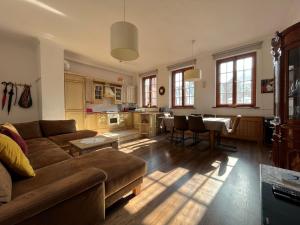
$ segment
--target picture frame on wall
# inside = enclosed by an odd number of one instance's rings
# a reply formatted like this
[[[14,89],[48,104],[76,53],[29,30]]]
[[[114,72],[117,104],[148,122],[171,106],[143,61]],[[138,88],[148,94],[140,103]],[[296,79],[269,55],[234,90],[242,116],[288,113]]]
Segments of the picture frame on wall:
[[[274,91],[274,79],[265,79],[261,80],[261,93],[273,93]]]

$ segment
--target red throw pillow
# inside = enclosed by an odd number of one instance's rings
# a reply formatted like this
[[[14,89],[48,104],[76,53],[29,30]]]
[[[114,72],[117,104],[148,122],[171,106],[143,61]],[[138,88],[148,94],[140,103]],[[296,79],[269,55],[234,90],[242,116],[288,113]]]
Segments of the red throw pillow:
[[[22,137],[14,132],[6,128],[1,127],[3,128],[0,130],[0,134],[1,133],[9,137],[17,143],[20,147],[25,155],[27,155],[28,151],[28,148],[26,143]]]

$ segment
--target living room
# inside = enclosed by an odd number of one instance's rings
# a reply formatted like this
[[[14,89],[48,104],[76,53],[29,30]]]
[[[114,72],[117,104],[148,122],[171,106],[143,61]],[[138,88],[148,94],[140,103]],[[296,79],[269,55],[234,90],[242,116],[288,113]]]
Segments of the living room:
[[[300,3],[296,0],[238,1],[234,0],[213,2],[191,0],[157,1],[119,0],[108,1],[4,0],[0,4],[0,74],[2,107],[0,113],[0,225],[23,224],[191,224],[298,224],[297,215],[300,198],[300,163],[299,120],[300,116],[299,93]]]

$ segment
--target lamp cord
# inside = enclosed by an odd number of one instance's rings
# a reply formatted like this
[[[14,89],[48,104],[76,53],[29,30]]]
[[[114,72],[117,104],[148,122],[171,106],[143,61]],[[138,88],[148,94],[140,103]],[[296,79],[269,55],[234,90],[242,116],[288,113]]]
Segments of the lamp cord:
[[[124,0],[123,3],[124,1],[124,6],[123,10],[124,18],[123,19],[125,23],[125,18],[126,12],[125,7],[126,9],[126,1]]]

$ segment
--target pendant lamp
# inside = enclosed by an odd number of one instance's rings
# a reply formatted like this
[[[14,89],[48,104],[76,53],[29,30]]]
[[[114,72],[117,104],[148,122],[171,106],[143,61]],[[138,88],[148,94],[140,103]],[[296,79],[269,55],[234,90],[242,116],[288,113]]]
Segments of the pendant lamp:
[[[196,81],[201,80],[202,76],[201,70],[199,69],[193,68],[195,69],[191,69],[184,72],[184,79],[187,81]],[[192,58],[194,55],[194,46],[195,40],[192,40]]]
[[[111,29],[111,56],[119,60],[120,61],[131,61],[136,59],[139,57],[138,48],[138,31],[137,27],[133,24],[125,21],[125,15],[126,11],[125,4],[125,0],[124,1],[124,6],[123,11],[124,9],[123,21],[119,21],[112,24]]]

